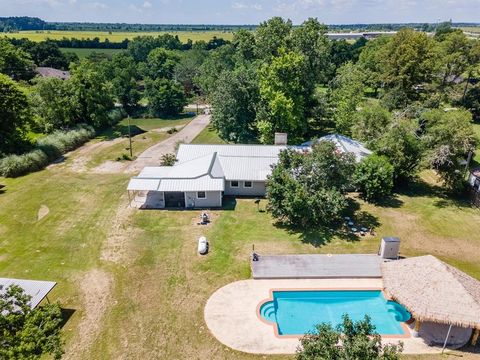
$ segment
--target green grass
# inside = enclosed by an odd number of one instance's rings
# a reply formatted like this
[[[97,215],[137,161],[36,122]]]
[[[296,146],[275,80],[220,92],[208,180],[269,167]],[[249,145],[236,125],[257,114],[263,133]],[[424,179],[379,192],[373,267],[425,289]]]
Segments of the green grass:
[[[109,57],[110,57],[117,53],[124,51],[126,50],[121,49],[109,49],[89,48],[60,48],[62,52],[69,52],[74,53],[81,59],[85,58],[89,56],[93,53],[100,54],[104,54]]]
[[[84,273],[99,270],[112,277],[111,291],[100,285],[95,291],[104,292],[107,298],[104,316],[95,322],[100,328],[93,334],[91,346],[77,356],[81,359],[112,359],[117,358],[140,359],[162,358],[173,359],[260,359],[264,357],[229,350],[212,336],[206,327],[203,317],[204,304],[214,291],[229,282],[250,277],[249,256],[253,245],[260,254],[317,253],[373,253],[377,251],[381,236],[400,236],[402,255],[409,256],[431,253],[480,279],[480,235],[477,230],[480,219],[480,212],[467,203],[443,197],[434,183],[432,173],[421,174],[429,183],[421,182],[382,205],[367,204],[353,196],[355,217],[369,223],[376,223],[376,236],[345,238],[328,231],[295,232],[276,225],[268,213],[258,211],[253,199],[243,199],[228,203],[227,209],[211,211],[212,224],[205,226],[197,226],[199,211],[128,211],[125,191],[130,174],[100,174],[72,172],[68,166],[57,165],[45,170],[15,179],[0,179],[0,183],[6,186],[0,194],[0,272],[3,276],[53,280],[59,282],[49,299],[60,302],[64,308],[76,310],[64,329],[68,349],[80,339],[79,326],[87,306],[81,289]],[[117,263],[102,260],[101,252],[114,239],[115,247],[125,257]],[[206,235],[212,247],[208,256],[197,256],[196,241],[200,235]],[[49,207],[49,213],[41,221],[36,218],[41,205]],[[266,359],[292,359],[286,356],[267,356]],[[433,356],[418,356],[411,359],[433,359]],[[80,154],[81,149],[71,155],[70,161]],[[117,217],[122,210],[128,212],[125,217]],[[260,209],[265,209],[266,201],[261,200]]]
[[[201,40],[207,41],[211,40],[214,36],[223,38],[227,40],[233,40],[233,32],[213,31],[175,31],[153,32],[118,32],[96,31],[69,31],[53,30],[51,31],[22,31],[15,33],[6,33],[3,35],[14,38],[27,38],[33,41],[43,41],[47,39],[52,39],[59,40],[64,38],[91,39],[98,37],[102,41],[108,38],[110,42],[120,42],[126,39],[132,39],[137,36],[142,36],[147,35],[156,36],[168,33],[174,35],[178,35],[180,41],[185,42],[189,39],[195,42]]]
[[[220,138],[217,132],[213,128],[212,126],[209,126],[203,130],[202,131],[192,142],[192,143],[197,144],[226,144],[227,142]]]

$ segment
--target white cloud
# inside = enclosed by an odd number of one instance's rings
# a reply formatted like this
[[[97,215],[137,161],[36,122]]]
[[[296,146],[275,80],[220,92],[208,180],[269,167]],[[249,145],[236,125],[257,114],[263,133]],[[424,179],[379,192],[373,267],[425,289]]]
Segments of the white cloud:
[[[96,10],[106,9],[108,7],[105,3],[97,2],[91,2],[93,3],[89,3],[89,7],[90,7]]]
[[[263,6],[261,4],[257,3],[252,4],[248,4],[240,2],[235,2],[232,4],[232,8],[238,10],[250,9],[257,10],[262,10],[263,8]]]
[[[152,7],[152,3],[150,1],[146,0],[143,4],[142,7],[145,8],[150,8]]]

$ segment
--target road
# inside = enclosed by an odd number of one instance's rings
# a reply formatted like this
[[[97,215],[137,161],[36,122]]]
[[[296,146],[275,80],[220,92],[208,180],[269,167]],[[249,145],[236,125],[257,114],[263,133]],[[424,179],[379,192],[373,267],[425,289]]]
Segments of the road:
[[[198,115],[178,132],[169,137],[169,138],[154,145],[149,148],[142,153],[124,169],[126,173],[137,173],[145,167],[148,166],[159,166],[162,155],[175,152],[177,144],[182,143],[189,143],[204,129],[209,125],[211,115]]]

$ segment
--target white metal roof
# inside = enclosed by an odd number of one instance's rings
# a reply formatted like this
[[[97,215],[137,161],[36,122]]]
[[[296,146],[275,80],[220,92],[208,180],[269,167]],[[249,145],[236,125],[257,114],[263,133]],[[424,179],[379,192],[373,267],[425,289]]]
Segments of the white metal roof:
[[[127,190],[132,191],[157,191],[159,187],[160,183],[160,179],[156,178],[143,178],[135,177],[137,178],[132,178],[129,182],[127,189]]]
[[[357,141],[342,135],[336,134],[331,134],[322,137],[316,140],[306,142],[301,145],[306,146],[311,146],[314,142],[329,141],[333,142],[336,146],[339,151],[344,152],[352,153],[355,157],[357,162],[359,162],[364,158],[373,153],[368,149],[361,143]]]
[[[33,308],[37,307],[38,305],[48,294],[56,285],[56,282],[50,281],[27,280],[21,279],[4,278],[0,278],[0,293],[4,293],[6,289],[12,285],[17,285],[23,289],[25,293],[31,297],[30,303],[30,307]]]
[[[270,157],[277,158],[280,151],[286,149],[288,146],[268,145],[224,145],[220,144],[218,145],[189,144],[180,144],[177,154],[177,158],[179,163],[199,158],[199,157],[216,152],[218,156],[222,157],[223,156],[246,157]]]
[[[160,184],[157,191],[175,192],[196,191],[224,191],[224,178],[213,178],[207,175],[201,177],[193,179],[164,179],[160,180]]]
[[[278,162],[278,157],[243,157],[221,156],[219,158],[226,180],[238,180],[261,181],[265,181],[267,177],[271,172],[271,166]]]

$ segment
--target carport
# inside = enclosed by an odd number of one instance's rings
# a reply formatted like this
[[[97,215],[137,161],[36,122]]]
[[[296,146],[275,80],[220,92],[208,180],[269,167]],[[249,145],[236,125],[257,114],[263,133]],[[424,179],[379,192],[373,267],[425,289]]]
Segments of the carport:
[[[28,280],[22,279],[4,278],[0,278],[0,294],[5,292],[11,285],[16,285],[23,289],[25,294],[31,297],[29,304],[32,309],[36,308],[40,304],[42,300],[46,298],[51,291],[56,285],[56,282],[50,281]]]

